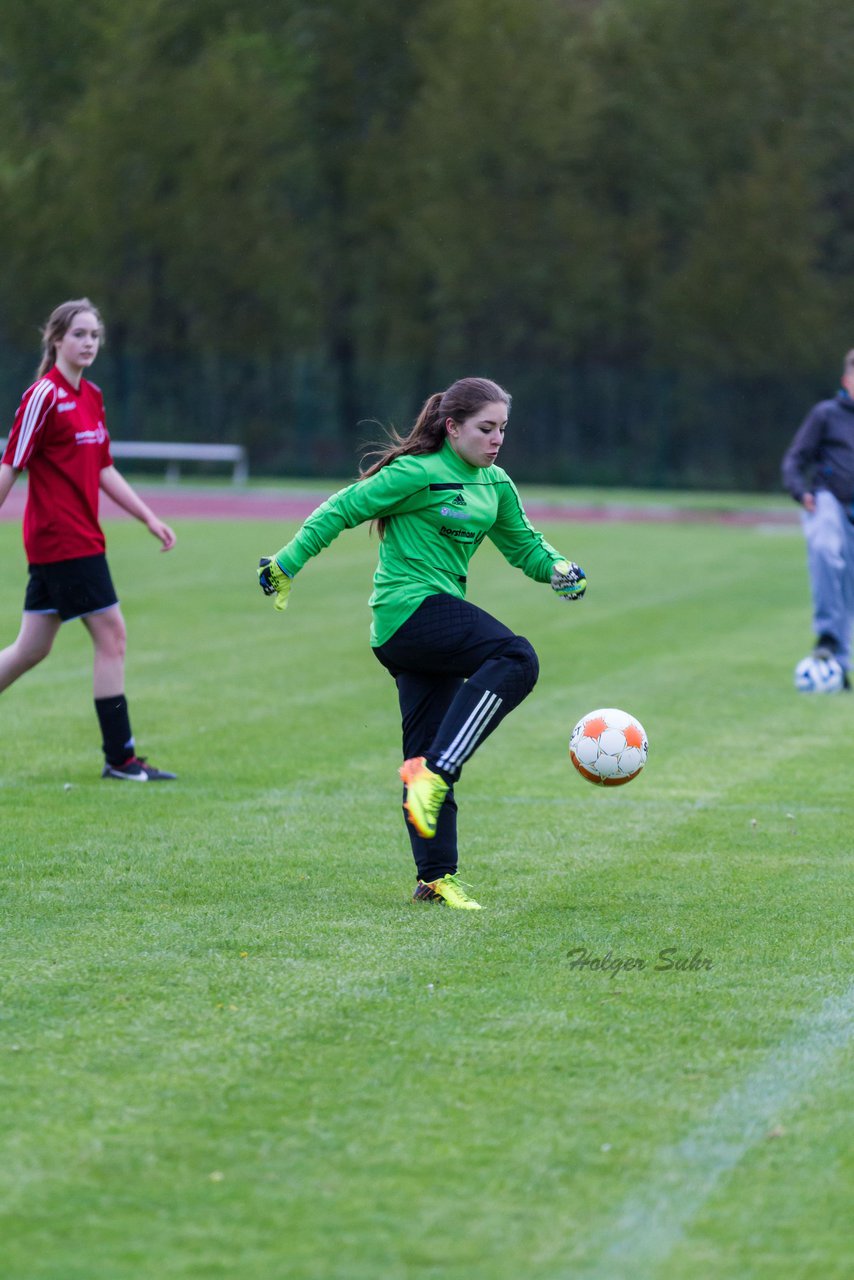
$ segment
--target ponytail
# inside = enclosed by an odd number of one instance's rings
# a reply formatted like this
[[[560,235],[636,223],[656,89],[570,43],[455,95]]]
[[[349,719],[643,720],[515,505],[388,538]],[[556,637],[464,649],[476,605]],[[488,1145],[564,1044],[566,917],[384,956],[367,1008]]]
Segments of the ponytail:
[[[446,423],[449,418],[461,424],[488,403],[503,402],[510,411],[511,396],[495,382],[481,378],[463,378],[454,383],[443,392],[434,393],[425,402],[408,435],[402,436],[393,428],[389,428],[387,442],[369,448],[360,468],[360,479],[367,478],[403,456],[437,453],[443,446],[446,436]],[[382,539],[385,526],[385,518],[379,518],[374,522]]]
[[[430,396],[425,402],[408,436],[402,436],[393,428],[387,429],[388,441],[384,444],[372,446],[363,458],[360,470],[360,479],[372,475],[398,458],[407,455],[420,455],[438,452],[444,441],[445,434],[443,421],[439,412],[444,393],[438,392]]]

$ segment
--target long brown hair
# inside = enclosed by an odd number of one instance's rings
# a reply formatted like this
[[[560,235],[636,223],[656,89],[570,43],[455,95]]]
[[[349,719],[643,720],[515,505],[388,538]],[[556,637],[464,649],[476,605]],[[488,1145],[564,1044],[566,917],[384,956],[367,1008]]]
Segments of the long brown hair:
[[[360,478],[371,476],[398,458],[408,455],[421,455],[438,452],[443,446],[446,436],[446,424],[448,417],[461,424],[487,404],[503,402],[510,412],[511,395],[492,380],[476,377],[466,377],[456,381],[443,392],[434,393],[425,402],[409,433],[403,437],[392,426],[388,429],[386,442],[371,447],[362,459]],[[381,517],[373,522],[381,539],[385,533],[386,518]]]
[[[95,315],[99,326],[101,342],[105,340],[105,330],[100,313],[87,297],[64,302],[56,307],[50,315],[41,332],[42,342],[42,358],[35,378],[41,378],[56,363],[56,348],[70,328],[76,315],[84,311],[88,311]]]

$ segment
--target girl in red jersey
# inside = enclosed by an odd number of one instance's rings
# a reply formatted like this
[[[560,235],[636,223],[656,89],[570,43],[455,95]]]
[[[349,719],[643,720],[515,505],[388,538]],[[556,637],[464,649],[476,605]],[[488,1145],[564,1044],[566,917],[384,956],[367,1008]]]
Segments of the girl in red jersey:
[[[113,466],[100,389],[82,376],[95,359],[105,334],[100,315],[88,298],[64,302],[52,312],[42,333],[43,358],[35,382],[23,395],[0,466],[0,507],[4,502],[21,470],[28,469],[29,485],[22,532],[30,571],[18,639],[0,652],[0,693],[49,654],[62,622],[79,617],[89,631],[94,647],[94,700],[103,740],[104,778],[145,782],[172,779],[177,775],[157,769],[136,755],[124,690],[125,624],[107,565],[104,536],[97,517],[100,490],[146,526],[168,552],[175,544],[175,532],[155,515]]]

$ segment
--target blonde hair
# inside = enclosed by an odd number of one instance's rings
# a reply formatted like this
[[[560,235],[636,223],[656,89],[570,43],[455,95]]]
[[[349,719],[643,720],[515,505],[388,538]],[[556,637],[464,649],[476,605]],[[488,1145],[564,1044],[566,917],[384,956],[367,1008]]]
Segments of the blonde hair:
[[[35,377],[40,378],[56,364],[56,348],[71,326],[76,315],[84,311],[88,311],[95,315],[98,323],[101,343],[105,340],[105,328],[99,311],[87,297],[66,301],[55,308],[50,315],[41,332],[42,344],[42,358]]]

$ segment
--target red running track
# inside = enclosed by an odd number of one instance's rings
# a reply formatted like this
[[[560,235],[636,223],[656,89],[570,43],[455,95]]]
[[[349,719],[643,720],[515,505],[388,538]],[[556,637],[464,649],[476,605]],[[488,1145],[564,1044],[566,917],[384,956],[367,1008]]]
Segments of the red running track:
[[[301,521],[330,494],[326,490],[276,493],[272,490],[207,490],[180,487],[148,487],[141,485],[134,487],[163,520],[216,520]],[[779,526],[796,525],[800,519],[793,503],[791,510],[683,508],[661,504],[638,506],[623,503],[585,504],[557,504],[526,500],[527,513],[534,523],[547,521],[673,523],[720,523],[736,526],[772,525]],[[0,520],[21,520],[24,508],[27,484],[18,481],[0,511]],[[127,514],[102,495],[101,516],[106,519],[127,518]]]

